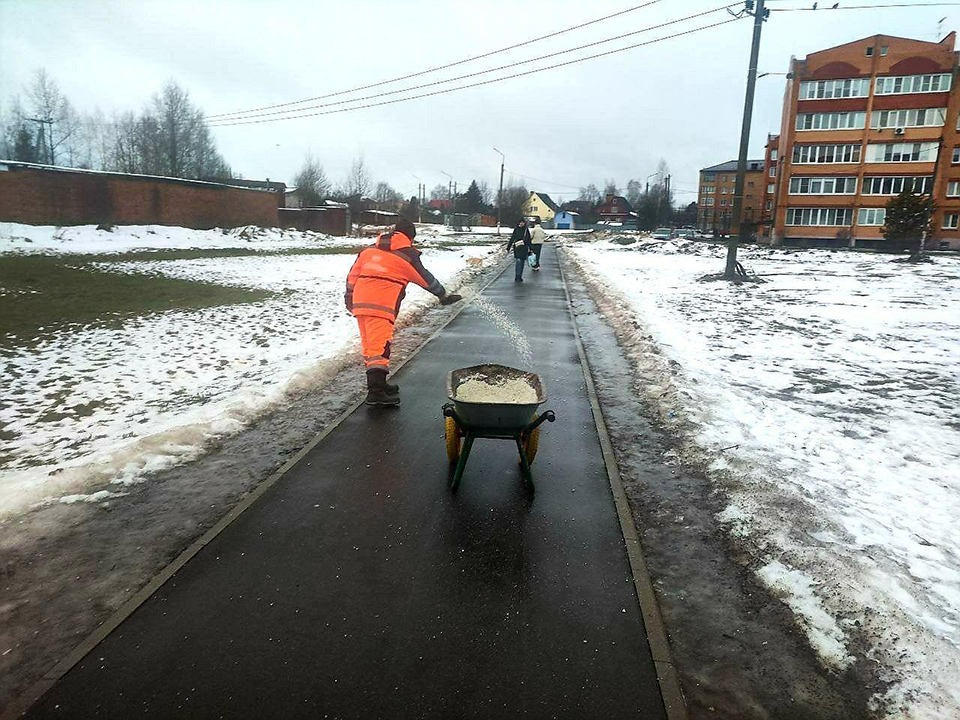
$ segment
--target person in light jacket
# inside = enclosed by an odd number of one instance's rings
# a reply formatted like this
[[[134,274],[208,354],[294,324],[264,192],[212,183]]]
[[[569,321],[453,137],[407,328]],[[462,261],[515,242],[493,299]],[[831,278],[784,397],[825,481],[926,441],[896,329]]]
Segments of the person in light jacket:
[[[507,245],[507,252],[513,249],[516,264],[515,275],[515,282],[523,282],[522,278],[524,267],[527,261],[527,257],[531,254],[532,248],[530,240],[531,236],[526,224],[526,220],[521,219],[515,228]]]
[[[530,233],[532,251],[535,257],[535,261],[533,267],[534,271],[540,271],[540,259],[544,242],[547,236],[541,225],[540,220],[537,219]]]

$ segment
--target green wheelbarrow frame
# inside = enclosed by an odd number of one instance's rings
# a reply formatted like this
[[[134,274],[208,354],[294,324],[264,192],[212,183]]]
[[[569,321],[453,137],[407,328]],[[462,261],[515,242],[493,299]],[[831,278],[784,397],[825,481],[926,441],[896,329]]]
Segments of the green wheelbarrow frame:
[[[517,446],[523,478],[531,491],[535,491],[530,465],[524,447],[524,437],[545,422],[554,422],[556,418],[555,413],[549,410],[543,412],[530,423],[520,427],[486,427],[470,425],[463,420],[452,403],[448,403],[443,406],[443,416],[454,420],[458,428],[463,434],[463,444],[452,476],[449,483],[450,489],[456,491],[461,481],[474,440],[479,438],[492,439],[513,439]]]

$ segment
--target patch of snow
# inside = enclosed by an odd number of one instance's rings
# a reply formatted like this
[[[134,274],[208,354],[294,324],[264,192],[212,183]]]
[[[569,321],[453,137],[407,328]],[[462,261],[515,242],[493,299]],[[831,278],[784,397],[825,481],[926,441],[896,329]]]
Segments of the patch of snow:
[[[960,259],[945,257],[925,266],[892,265],[890,256],[842,251],[744,248],[740,260],[768,281],[759,285],[698,282],[702,275],[722,271],[725,246],[675,240],[624,247],[611,242],[568,244],[566,252],[586,273],[596,291],[609,298],[607,314],[627,340],[636,362],[663,380],[637,390],[660,410],[663,425],[687,440],[680,451],[683,461],[702,467],[730,505],[718,518],[753,557],[762,579],[784,598],[826,664],[835,667],[865,643],[869,659],[878,662],[891,690],[873,699],[875,709],[892,717],[957,717],[960,706],[960,444]]]
[[[141,482],[151,474],[197,457],[219,438],[235,432],[302,390],[317,387],[357,356],[357,324],[343,306],[344,281],[355,256],[346,254],[256,255],[252,256],[102,263],[99,269],[117,273],[148,274],[270,290],[277,294],[260,302],[193,310],[177,310],[134,317],[115,327],[73,326],[51,331],[32,346],[7,348],[2,359],[4,397],[0,399],[0,424],[6,435],[0,467],[0,516],[16,514],[32,505],[66,497],[66,502],[103,497],[103,484],[112,485],[114,495],[126,485]],[[470,257],[493,261],[503,257],[484,245],[451,250],[425,249],[423,263],[451,290],[457,289]],[[437,301],[425,291],[410,284],[397,325]]]

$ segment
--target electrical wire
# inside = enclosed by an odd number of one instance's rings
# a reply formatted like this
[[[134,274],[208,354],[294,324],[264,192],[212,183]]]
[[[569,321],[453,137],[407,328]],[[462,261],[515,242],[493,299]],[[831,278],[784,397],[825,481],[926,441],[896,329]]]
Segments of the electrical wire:
[[[716,8],[608,38],[567,49],[489,69],[404,88],[361,97],[293,109],[246,115],[242,117],[213,120],[214,127],[222,123],[266,117],[281,116],[291,113],[301,113],[305,111],[362,102],[383,97],[400,94],[492,73],[551,58],[615,41],[654,30],[660,29],[727,9],[731,5],[725,5]]]
[[[225,121],[219,124],[210,123],[210,127],[228,127],[242,125],[259,124],[341,113],[389,105],[407,101],[429,97],[500,82],[567,66],[590,60],[608,56],[645,46],[677,38],[742,20],[740,17],[733,17],[721,21],[659,38],[592,55],[522,72],[452,88],[447,88],[426,93],[345,108],[256,120]]]
[[[505,168],[505,172],[506,172],[512,175],[523,179],[548,185],[570,189],[580,191],[579,187],[561,183],[557,183],[527,176]]]
[[[905,3],[883,4],[862,5],[839,7],[815,7],[773,8],[768,8],[772,12],[814,11],[822,11],[862,10],[869,9],[900,8],[944,7],[953,7],[960,6],[960,2],[943,2],[939,3]]]
[[[658,3],[663,0],[649,0],[649,1],[623,10],[530,40],[518,43],[479,55],[395,78],[357,87],[349,90],[345,90],[305,99],[244,110],[212,115],[207,119],[222,118],[234,115],[245,115],[249,113],[290,106],[373,88],[447,69],[495,55],[511,50],[545,40],[642,9]]]

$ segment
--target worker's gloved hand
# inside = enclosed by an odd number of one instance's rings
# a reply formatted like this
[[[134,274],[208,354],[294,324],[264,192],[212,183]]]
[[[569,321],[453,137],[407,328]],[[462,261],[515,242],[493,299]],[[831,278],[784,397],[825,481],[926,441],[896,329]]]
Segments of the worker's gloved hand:
[[[457,294],[446,294],[439,299],[440,304],[445,305],[449,305],[458,302],[463,299],[461,295]]]

